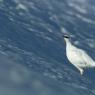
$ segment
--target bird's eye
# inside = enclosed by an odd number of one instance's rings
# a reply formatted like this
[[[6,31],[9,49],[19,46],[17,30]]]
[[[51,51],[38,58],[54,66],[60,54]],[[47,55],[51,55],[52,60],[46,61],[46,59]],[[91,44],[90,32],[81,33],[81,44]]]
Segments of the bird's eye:
[[[69,38],[67,35],[65,38]]]
[[[69,36],[68,35],[64,35],[64,38],[69,38]]]

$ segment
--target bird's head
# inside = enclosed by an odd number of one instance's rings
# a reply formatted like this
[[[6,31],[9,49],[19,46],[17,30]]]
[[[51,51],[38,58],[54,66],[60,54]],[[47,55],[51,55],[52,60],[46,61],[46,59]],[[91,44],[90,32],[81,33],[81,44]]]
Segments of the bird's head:
[[[64,35],[63,36],[64,40],[67,41],[70,39],[70,36],[66,34]]]

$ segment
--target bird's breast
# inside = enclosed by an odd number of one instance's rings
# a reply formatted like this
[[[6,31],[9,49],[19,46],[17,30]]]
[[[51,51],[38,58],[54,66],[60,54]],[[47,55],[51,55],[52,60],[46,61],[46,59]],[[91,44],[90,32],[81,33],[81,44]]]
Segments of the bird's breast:
[[[78,53],[72,50],[67,50],[66,54],[68,59],[70,62],[71,63],[75,65],[81,65],[83,63],[81,59],[81,56],[76,54]]]

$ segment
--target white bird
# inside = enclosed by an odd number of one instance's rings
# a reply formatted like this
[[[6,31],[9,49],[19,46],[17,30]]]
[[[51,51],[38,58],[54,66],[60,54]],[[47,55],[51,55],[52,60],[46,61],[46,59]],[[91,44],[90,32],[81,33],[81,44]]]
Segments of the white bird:
[[[70,37],[67,35],[65,35],[63,36],[66,43],[66,55],[68,59],[70,62],[71,63],[79,70],[81,75],[84,73],[84,69],[87,68],[91,68],[95,67],[95,62],[84,50],[80,49],[73,45],[72,44],[70,41]]]

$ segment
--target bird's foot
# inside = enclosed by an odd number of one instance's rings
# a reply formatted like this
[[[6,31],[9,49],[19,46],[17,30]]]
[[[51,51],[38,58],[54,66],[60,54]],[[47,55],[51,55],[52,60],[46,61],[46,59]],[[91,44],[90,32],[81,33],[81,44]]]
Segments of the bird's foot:
[[[81,75],[83,75],[83,71],[84,73],[83,69],[79,69]]]

